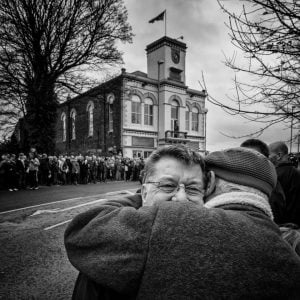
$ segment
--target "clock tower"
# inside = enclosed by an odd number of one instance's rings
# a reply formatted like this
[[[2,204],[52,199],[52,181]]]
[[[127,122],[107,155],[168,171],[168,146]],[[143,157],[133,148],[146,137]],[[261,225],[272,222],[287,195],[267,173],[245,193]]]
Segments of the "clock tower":
[[[147,68],[148,78],[150,78],[161,81],[167,80],[176,82],[185,85],[185,64],[186,48],[187,50],[186,44],[175,39],[165,36],[150,44],[146,47],[147,57]]]

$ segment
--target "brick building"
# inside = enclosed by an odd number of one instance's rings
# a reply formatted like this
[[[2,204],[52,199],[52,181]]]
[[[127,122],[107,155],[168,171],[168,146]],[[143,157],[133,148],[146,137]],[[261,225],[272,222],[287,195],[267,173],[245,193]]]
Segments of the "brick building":
[[[85,93],[72,99],[68,99],[59,106],[58,113],[56,146],[58,151],[63,152],[83,153],[88,152],[107,154],[112,153],[121,153],[127,157],[148,157],[150,153],[160,145],[171,143],[183,143],[201,152],[206,151],[206,111],[205,104],[206,92],[190,89],[185,83],[185,70],[186,44],[182,42],[165,36],[146,46],[147,60],[147,74],[140,71],[129,73],[122,69],[121,74]]]

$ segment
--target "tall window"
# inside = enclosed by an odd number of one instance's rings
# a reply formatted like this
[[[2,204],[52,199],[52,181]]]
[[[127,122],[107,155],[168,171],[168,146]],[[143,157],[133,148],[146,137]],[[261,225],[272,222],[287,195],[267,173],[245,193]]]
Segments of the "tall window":
[[[192,130],[195,131],[199,131],[199,116],[198,118],[199,114],[198,109],[194,107],[192,110]]]
[[[171,130],[175,130],[176,125],[178,126],[179,107],[179,103],[175,100],[173,100],[171,104]]]
[[[76,113],[75,109],[72,109],[70,114],[71,120],[71,139],[74,140],[76,139]]]
[[[185,128],[188,132],[190,129],[190,112],[188,107],[186,108],[185,117]]]
[[[109,131],[113,131],[113,105],[111,104],[109,104]]]
[[[145,99],[144,108],[144,124],[147,125],[153,125],[153,103],[151,99],[147,98]]]
[[[93,102],[89,102],[88,106],[87,107],[88,123],[88,136],[93,136],[93,120],[94,106]]]
[[[133,95],[132,98],[132,123],[135,124],[141,124],[141,101],[139,97],[135,95]]]
[[[66,114],[64,113],[63,112],[61,116],[62,126],[62,141],[65,142],[66,140]]]

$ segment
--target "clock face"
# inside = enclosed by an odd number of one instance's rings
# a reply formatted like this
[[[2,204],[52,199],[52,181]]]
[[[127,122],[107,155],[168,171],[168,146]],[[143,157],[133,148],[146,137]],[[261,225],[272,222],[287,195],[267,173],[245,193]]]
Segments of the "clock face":
[[[176,64],[178,64],[180,60],[180,52],[178,50],[172,49],[172,54],[171,52],[172,57],[172,61]]]

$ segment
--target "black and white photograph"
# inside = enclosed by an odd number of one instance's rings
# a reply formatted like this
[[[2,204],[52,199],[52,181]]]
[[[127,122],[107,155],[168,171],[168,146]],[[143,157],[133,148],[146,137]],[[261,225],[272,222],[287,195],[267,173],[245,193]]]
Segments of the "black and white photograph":
[[[123,300],[262,299],[300,299],[300,2],[295,0],[0,0],[0,300]]]

